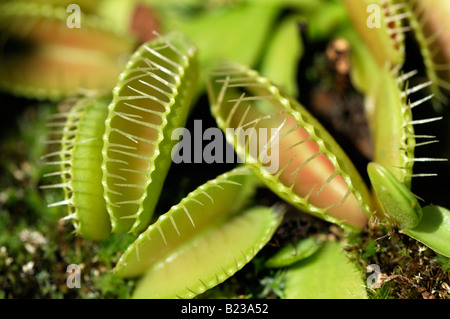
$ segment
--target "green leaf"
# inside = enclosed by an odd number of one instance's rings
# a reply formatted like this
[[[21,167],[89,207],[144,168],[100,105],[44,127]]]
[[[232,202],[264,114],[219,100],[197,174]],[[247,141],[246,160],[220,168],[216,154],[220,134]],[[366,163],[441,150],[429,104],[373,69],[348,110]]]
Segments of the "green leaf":
[[[298,97],[297,73],[299,60],[303,54],[303,44],[298,24],[299,22],[298,18],[294,17],[290,17],[282,22],[275,32],[269,44],[262,61],[261,68],[261,74],[270,79],[288,93],[294,97]]]
[[[167,23],[166,29],[170,30],[174,29],[179,30],[188,36],[198,48],[199,60],[203,69],[207,69],[218,60],[229,60],[239,62],[249,66],[254,66],[261,55],[265,44],[279,10],[276,5],[252,5],[242,4],[234,7],[225,7],[220,10],[214,10],[208,11],[203,14],[192,19],[178,20],[170,19]]]
[[[323,248],[317,253],[306,259],[301,261],[289,268],[286,274],[285,293],[286,299],[367,299],[367,294],[362,275],[356,266],[350,261],[342,250],[344,246],[340,243],[336,242],[327,242]]]
[[[432,205],[423,207],[423,216],[420,222],[416,227],[402,230],[408,235],[424,244],[443,256],[450,258],[450,211],[443,207]]]
[[[369,163],[367,168],[370,180],[377,196],[381,203],[384,209],[384,212],[395,220],[399,224],[402,229],[407,229],[412,228],[418,225],[422,217],[422,209],[416,198],[406,186],[402,183],[388,170],[382,165],[375,163]]]

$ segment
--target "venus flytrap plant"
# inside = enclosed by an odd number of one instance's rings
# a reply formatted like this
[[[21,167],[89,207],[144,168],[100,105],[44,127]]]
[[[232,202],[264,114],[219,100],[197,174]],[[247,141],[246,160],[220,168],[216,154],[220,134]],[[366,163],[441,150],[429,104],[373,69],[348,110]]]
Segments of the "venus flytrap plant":
[[[115,269],[115,273],[122,277],[142,276],[132,297],[137,298],[192,298],[219,284],[231,276],[249,262],[268,241],[281,221],[282,215],[281,208],[257,207],[249,207],[249,201],[258,182],[247,167],[239,167],[231,171],[223,174],[199,187],[164,214],[132,243],[121,257]]]
[[[54,115],[53,125],[60,136],[48,142],[61,144],[61,149],[46,156],[60,170],[48,176],[61,176],[62,182],[46,188],[64,188],[65,200],[50,206],[67,205],[77,233],[89,239],[102,240],[112,233],[132,232],[138,238],[124,252],[115,268],[115,275],[126,278],[141,277],[134,298],[192,298],[223,282],[248,263],[269,240],[280,223],[283,215],[280,208],[253,206],[254,189],[260,181],[282,199],[300,209],[352,232],[361,231],[375,211],[383,212],[405,233],[445,256],[450,256],[448,247],[450,216],[448,210],[433,205],[421,208],[411,190],[411,177],[432,176],[413,172],[413,163],[444,160],[414,157],[414,148],[436,142],[434,137],[415,134],[413,125],[430,123],[441,118],[413,119],[412,109],[430,100],[432,95],[417,101],[409,101],[414,93],[429,86],[430,81],[411,88],[408,83],[416,73],[400,71],[404,58],[403,33],[410,28],[402,23],[413,15],[405,1],[343,1],[355,26],[342,22],[343,7],[336,1],[328,8],[332,12],[352,47],[353,61],[352,67],[353,83],[366,97],[366,113],[375,145],[373,163],[367,167],[373,192],[368,189],[354,165],[336,141],[314,117],[290,95],[274,84],[279,84],[295,94],[292,70],[277,68],[286,52],[291,65],[297,62],[299,51],[283,52],[280,38],[294,39],[296,34],[296,17],[281,24],[264,56],[260,52],[269,30],[282,6],[269,0],[265,6],[256,9],[247,3],[228,10],[207,12],[196,20],[164,21],[165,26],[177,26],[193,38],[193,43],[178,33],[169,33],[143,45],[134,53],[120,76],[111,100],[107,97],[80,100],[67,114]],[[185,125],[192,101],[199,92],[197,84],[199,73],[195,44],[200,46],[199,65],[206,69],[213,61],[225,57],[245,64],[223,63],[209,73],[208,91],[212,115],[245,164],[200,186],[149,226],[171,162],[171,154],[176,141],[170,138],[174,129]],[[286,246],[266,262],[266,267],[288,267],[285,292],[287,298],[336,297],[367,297],[360,277],[344,255],[341,243],[327,242],[323,245],[312,238],[307,238],[293,246]],[[380,9],[381,28],[368,28],[367,4],[377,4]],[[315,1],[313,13],[317,14],[327,2]],[[267,77],[251,69],[262,56],[260,69]],[[67,93],[55,94],[44,88],[44,96],[62,97]],[[243,20],[252,25],[242,31]],[[236,28],[238,37],[228,36]]]
[[[316,216],[348,229],[357,230],[364,226],[371,211],[370,195],[359,174],[344,152],[318,121],[302,106],[255,71],[241,65],[233,64],[225,64],[211,71],[208,89],[211,106],[211,111],[217,121],[218,126],[225,132],[228,142],[234,146],[239,156],[246,159],[246,163],[254,168],[255,172],[268,187],[286,201]],[[274,172],[267,172],[267,155],[275,144],[279,151],[279,168]],[[271,128],[270,136],[258,136],[259,150],[254,152],[254,145],[249,145],[250,135],[257,132],[261,128]],[[236,142],[233,134],[229,134],[231,130],[236,131],[240,137]]]
[[[360,85],[366,95],[369,123],[374,140],[374,162],[368,166],[368,171],[374,192],[373,196],[379,213],[384,213],[402,228],[405,233],[409,234],[407,230],[416,228],[422,220],[422,209],[411,190],[411,178],[416,177],[426,177],[435,176],[434,172],[418,173],[413,172],[413,164],[420,162],[437,162],[446,161],[446,159],[429,157],[419,158],[415,156],[415,148],[424,146],[438,142],[434,136],[428,135],[419,135],[415,133],[414,126],[419,125],[425,125],[442,119],[442,117],[433,117],[425,119],[413,119],[413,109],[433,99],[432,94],[418,100],[411,99],[415,93],[432,85],[432,81],[424,82],[413,87],[409,87],[409,81],[416,75],[417,71],[400,74],[401,65],[394,67],[388,64],[383,68],[377,68],[369,55],[362,64],[361,55],[362,44],[357,42],[357,38],[352,38],[358,63],[355,63],[358,80],[365,79],[366,84]],[[421,232],[417,230],[415,238],[433,249],[444,251],[437,243],[437,236],[420,236]],[[367,82],[368,69],[373,73],[373,82]],[[438,230],[447,227],[439,225]],[[427,224],[427,218],[422,223]],[[407,17],[413,17],[409,13]]]
[[[370,91],[374,105],[371,126],[374,139],[374,162],[369,164],[368,172],[373,190],[373,196],[378,216],[385,215],[391,223],[399,225],[403,232],[407,234],[443,255],[449,256],[450,250],[443,248],[441,241],[447,236],[444,229],[449,229],[445,217],[440,221],[434,216],[440,216],[440,209],[436,215],[431,214],[422,219],[422,209],[416,197],[411,191],[411,180],[415,177],[428,177],[435,176],[434,172],[418,173],[413,172],[413,165],[418,162],[437,162],[446,161],[446,159],[429,157],[425,158],[416,157],[414,153],[415,148],[438,142],[434,136],[414,134],[414,126],[427,124],[443,119],[439,117],[424,119],[413,119],[412,109],[419,106],[432,99],[433,95],[411,102],[410,97],[416,92],[430,86],[431,82],[425,82],[410,88],[407,83],[417,72],[413,71],[399,76],[397,70],[386,70],[379,71],[375,78],[379,80],[379,85],[371,86]],[[431,231],[430,223],[435,229]],[[416,140],[425,140],[420,143]]]
[[[171,151],[176,142],[170,138],[173,130],[185,124],[196,87],[198,72],[198,66],[196,60],[196,47],[179,33],[171,33],[142,45],[133,55],[119,78],[119,82],[113,92],[113,100],[109,106],[109,110],[104,137],[103,156],[103,183],[108,213],[111,217],[113,232],[121,233],[129,231],[137,234],[147,226],[150,220],[171,162]]]
[[[415,148],[424,146],[438,142],[435,136],[415,133],[414,126],[431,124],[442,119],[442,117],[433,117],[425,119],[413,119],[413,109],[422,105],[426,106],[428,101],[433,100],[434,93],[418,100],[413,98],[416,92],[435,86],[435,78],[409,88],[409,83],[418,72],[414,71],[400,74],[401,65],[388,64],[383,67],[378,66],[374,57],[376,53],[367,46],[355,35],[353,30],[349,29],[341,34],[350,41],[353,54],[353,80],[357,87],[365,94],[366,102],[366,113],[374,141],[374,163],[370,165],[371,179],[377,170],[374,166],[389,169],[388,173],[395,176],[396,189],[403,189],[402,193],[397,193],[395,200],[415,203],[417,212],[408,213],[412,216],[417,214],[414,223],[419,223],[421,209],[410,190],[412,177],[427,177],[436,176],[434,172],[417,173],[413,171],[413,164],[423,162],[427,163],[445,161],[446,159],[429,157],[425,158],[419,158],[415,156]],[[397,220],[409,215],[405,211],[405,205],[386,203],[393,200],[381,199],[377,195],[384,186],[391,190],[387,185],[388,181],[381,178],[376,181],[372,180],[372,185],[375,189],[373,197],[379,213],[383,212]],[[395,7],[402,9],[401,19],[406,26],[403,30],[408,30],[408,21],[414,31],[418,28],[414,24],[414,10],[405,2],[400,1]],[[403,197],[408,193],[407,200]],[[408,229],[412,228],[410,223]],[[431,90],[436,93],[435,89]]]
[[[77,96],[90,92],[107,92],[114,87],[117,77],[125,64],[126,60],[133,50],[134,39],[118,33],[101,19],[87,14],[83,14],[83,23],[81,28],[68,28],[66,21],[68,14],[65,7],[55,6],[45,3],[11,1],[0,4],[0,88],[14,94],[30,98],[60,100],[63,98]]]
[[[49,207],[56,206],[67,206],[68,214],[66,218],[73,222],[76,234],[88,239],[99,240],[105,239],[110,235],[111,227],[103,196],[102,179],[102,173],[99,169],[102,162],[101,147],[107,113],[107,106],[111,99],[107,96],[99,98],[84,98],[75,103],[67,113],[61,113],[53,115],[48,125],[52,130],[52,140],[47,140],[49,144],[60,144],[60,149],[44,156],[47,165],[59,167],[59,169],[43,177],[58,176],[62,179],[60,183],[45,186],[41,188],[62,188],[64,192],[64,201],[50,204]]]

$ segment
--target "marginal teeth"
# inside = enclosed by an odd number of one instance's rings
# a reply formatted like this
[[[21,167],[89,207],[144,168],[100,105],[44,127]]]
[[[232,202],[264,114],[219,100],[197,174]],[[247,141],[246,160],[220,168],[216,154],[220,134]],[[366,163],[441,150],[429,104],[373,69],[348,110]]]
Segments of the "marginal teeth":
[[[414,125],[426,124],[429,123],[441,120],[444,118],[442,117],[434,117],[436,118],[432,118],[420,120],[416,120],[408,122],[407,123],[407,124]]]
[[[442,158],[411,158],[413,159],[408,159],[409,162],[443,162],[448,161],[448,159]]]
[[[43,177],[59,176],[61,175],[70,174],[70,171],[68,170],[64,170],[66,171],[58,171],[50,173],[44,174]]]
[[[400,3],[398,4],[392,5],[385,8],[386,12],[391,15],[392,14],[396,12],[405,8],[406,6],[406,4],[404,3]]]
[[[399,84],[403,83],[417,74],[418,72],[417,70],[413,70],[398,77],[398,80],[397,80]]]
[[[429,141],[415,144],[415,147],[418,147],[427,145],[437,143],[440,141],[436,140],[432,140],[434,141]]]
[[[47,154],[40,157],[41,160],[45,160],[45,159],[53,157],[58,156],[69,154],[70,154],[70,150],[65,150],[67,151],[58,151],[50,153]]]
[[[389,23],[405,19],[412,16],[412,12],[406,12],[393,16],[391,16],[386,18],[386,22]]]
[[[420,135],[410,134],[406,134],[406,137],[411,138],[420,139],[418,138],[432,139],[436,138],[436,136],[428,135]]]
[[[40,186],[41,189],[45,189],[58,188],[63,188],[70,187],[70,184],[68,183],[57,183],[59,184],[46,185]]]
[[[54,161],[50,162],[45,162],[44,165],[70,165],[71,163],[71,161]]]
[[[46,145],[62,144],[62,140],[60,139],[58,140],[44,140],[42,143]]]
[[[419,91],[424,88],[431,86],[433,84],[432,81],[428,81],[428,82],[423,83],[416,86],[407,90],[404,92],[402,92],[402,98],[405,98],[411,94]]]
[[[70,220],[74,219],[77,220],[77,217],[75,213],[73,214],[71,214],[66,216],[60,219],[63,220]]]
[[[400,34],[411,31],[411,28],[409,27],[401,27],[397,28],[390,28],[386,31],[391,35],[397,34],[401,33]]]
[[[54,207],[67,205],[72,204],[72,202],[69,198],[68,200],[64,200],[59,202],[53,203],[48,205],[48,207]],[[62,219],[69,219],[71,215],[70,215]],[[72,215],[75,216],[75,214]]]
[[[184,205],[180,205],[181,209],[182,207],[183,209],[185,212],[185,213],[189,219],[194,228],[195,228],[195,224],[188,210]]]
[[[48,116],[47,115],[47,120],[49,121],[58,119],[62,119],[66,120],[70,113],[68,112],[62,112],[60,113],[52,114]]]
[[[434,97],[434,94],[432,94],[422,99],[410,104],[410,108],[412,109],[430,100]]]
[[[439,175],[435,173],[422,173],[420,174],[411,174],[410,176],[414,178],[415,177],[435,177]]]

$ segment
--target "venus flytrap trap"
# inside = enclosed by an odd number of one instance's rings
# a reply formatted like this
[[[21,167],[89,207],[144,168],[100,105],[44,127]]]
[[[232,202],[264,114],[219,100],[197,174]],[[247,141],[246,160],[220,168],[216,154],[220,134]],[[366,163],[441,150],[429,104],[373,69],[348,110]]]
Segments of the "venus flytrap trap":
[[[4,90],[19,96],[24,96],[30,98],[59,100],[66,97],[75,97],[87,92],[107,93],[114,87],[115,82],[134,46],[133,38],[118,33],[100,18],[87,14],[83,14],[83,25],[79,28],[68,28],[66,21],[68,14],[65,7],[55,6],[45,3],[11,1],[0,4],[0,28],[1,36],[0,59],[0,87]]]
[[[415,162],[424,162],[443,161],[438,158],[415,158],[415,149],[438,142],[435,136],[415,133],[414,127],[418,125],[422,126],[431,124],[442,119],[440,116],[421,119],[413,119],[413,112],[416,107],[427,107],[427,103],[434,98],[433,94],[420,98],[415,98],[420,91],[425,90],[432,85],[432,81],[425,81],[410,88],[410,84],[419,72],[415,70],[404,73],[401,69],[401,64],[394,67],[379,67],[371,55],[371,53],[358,36],[350,28],[339,34],[350,41],[352,52],[352,83],[364,94],[365,102],[365,111],[369,126],[374,142],[374,161],[390,167],[399,180],[410,186],[412,177],[422,177],[435,176],[435,172],[413,173],[413,167]]]
[[[433,136],[428,136],[418,135],[414,133],[414,126],[419,125],[425,125],[442,119],[442,117],[436,117],[424,119],[413,119],[413,109],[432,99],[432,95],[426,97],[422,99],[416,100],[412,99],[413,94],[428,87],[432,82],[425,82],[412,87],[408,87],[408,80],[414,76],[417,72],[413,71],[398,76],[398,71],[381,70],[377,77],[378,81],[371,97],[374,103],[373,119],[371,126],[374,142],[374,161],[379,164],[389,167],[398,180],[411,188],[411,178],[416,177],[433,176],[433,172],[417,174],[413,174],[413,167],[415,162],[425,162],[442,161],[445,159],[433,158],[416,158],[413,151],[418,147],[424,146],[438,142]],[[416,140],[425,140],[420,143]],[[391,119],[388,121],[384,120],[387,118]]]
[[[116,274],[123,277],[142,276],[134,293],[134,298],[192,298],[219,284],[228,278],[250,261],[269,240],[281,221],[283,213],[280,207],[276,208],[249,206],[249,201],[258,182],[247,167],[239,167],[209,181],[192,192],[178,204],[173,206],[166,214],[161,215],[155,223],[149,226],[123,254],[115,269]]]
[[[208,89],[212,113],[216,119],[218,125],[225,133],[228,142],[234,146],[238,155],[246,159],[246,162],[254,168],[255,172],[268,187],[286,201],[316,216],[351,230],[361,229],[366,223],[371,211],[370,195],[358,172],[344,152],[319,122],[302,106],[255,71],[239,64],[224,64],[211,71]],[[279,151],[279,168],[274,172],[267,171],[268,164],[265,158],[275,144]],[[252,150],[255,145],[249,145],[251,134],[256,134],[260,128],[271,128],[271,136],[258,136],[259,150]],[[241,136],[236,142],[233,134],[229,134],[231,128]]]
[[[196,60],[196,49],[192,43],[179,33],[171,33],[142,45],[133,55],[119,78],[119,82],[113,92],[114,97],[109,107],[103,146],[103,183],[108,213],[111,215],[112,231],[120,233],[129,231],[137,234],[147,226],[151,218],[171,162],[171,152],[175,142],[170,138],[173,130],[185,124],[196,87],[199,69]]]
[[[104,240],[110,235],[111,227],[103,196],[103,190],[101,182],[102,178],[101,170],[98,169],[102,162],[101,147],[107,113],[107,106],[110,101],[110,96],[98,98],[84,98],[75,103],[67,113],[61,113],[53,115],[48,125],[51,129],[51,139],[47,143],[60,145],[60,149],[44,156],[47,165],[55,166],[59,168],[43,177],[57,176],[61,179],[60,183],[45,186],[41,188],[62,188],[64,192],[64,201],[50,204],[49,207],[56,206],[67,206],[68,214],[66,218],[72,221],[77,235],[80,235],[88,239],[99,240]]]

